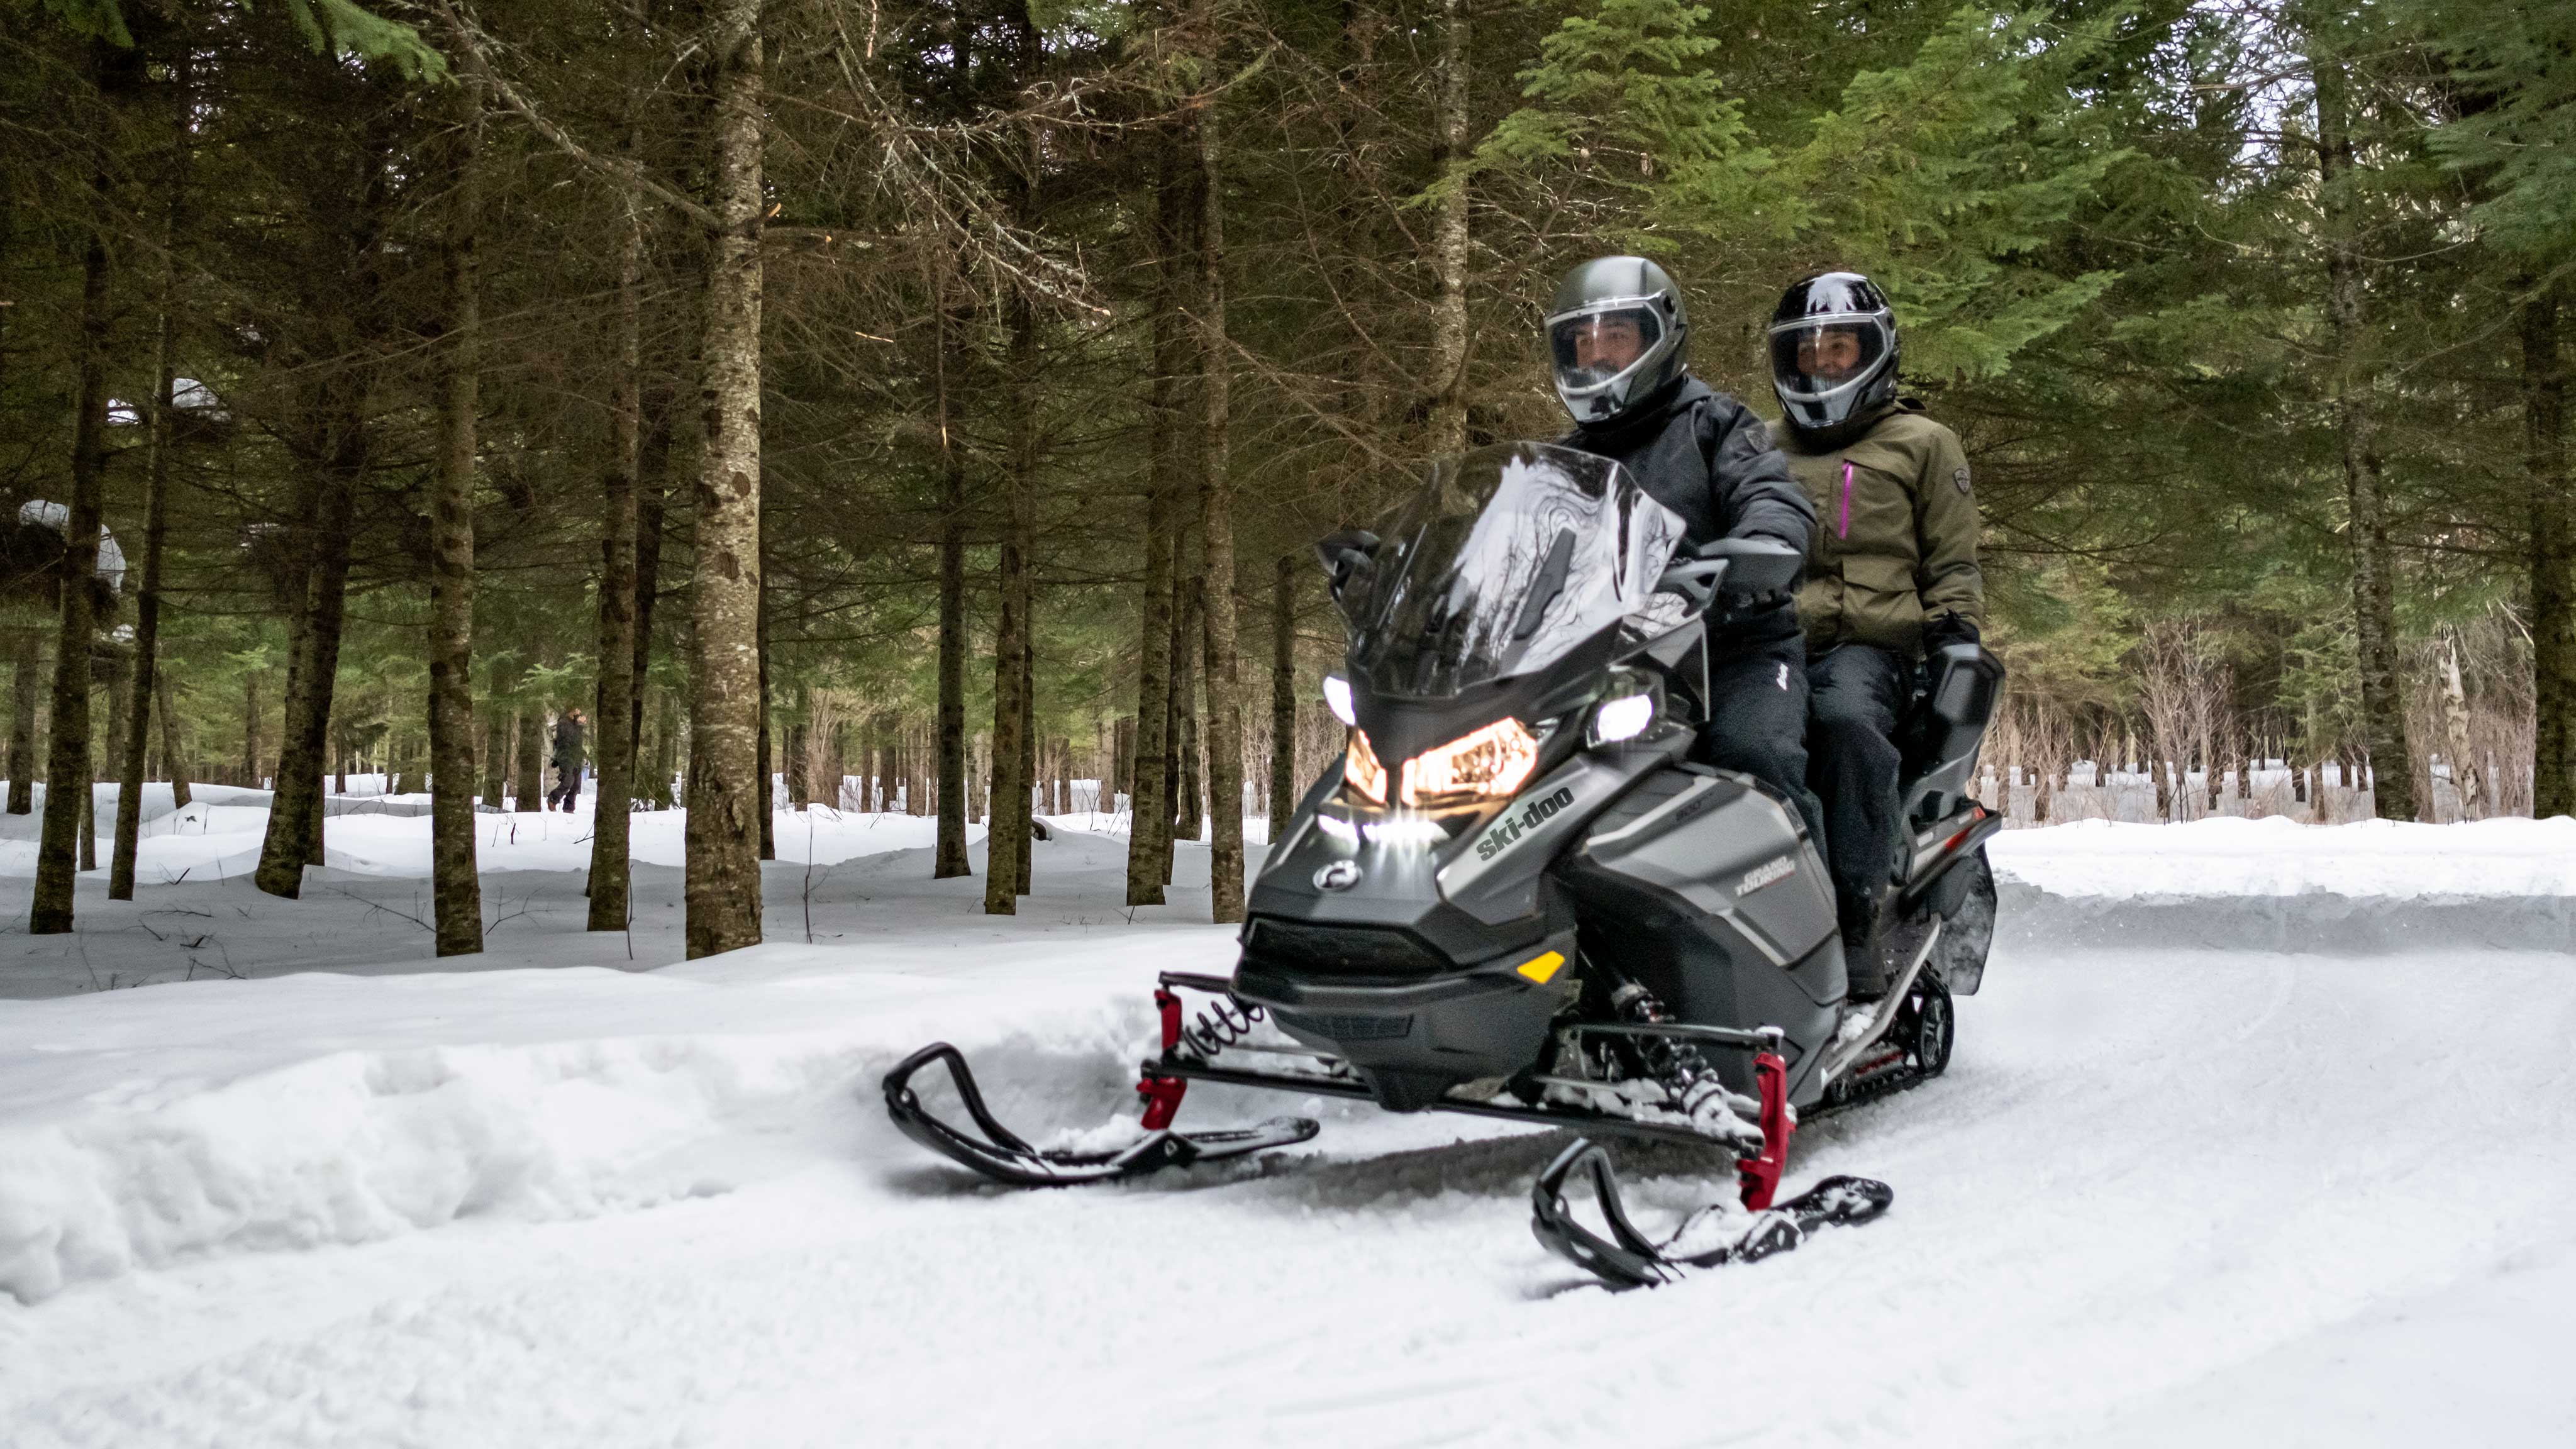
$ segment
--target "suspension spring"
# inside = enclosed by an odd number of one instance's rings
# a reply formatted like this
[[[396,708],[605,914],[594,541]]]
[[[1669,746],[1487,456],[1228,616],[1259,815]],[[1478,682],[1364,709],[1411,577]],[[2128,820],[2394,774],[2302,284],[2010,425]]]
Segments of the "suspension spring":
[[[1193,1021],[1179,1030],[1180,1041],[1204,1058],[1212,1058],[1226,1048],[1249,1037],[1255,1025],[1266,1018],[1266,1010],[1258,1004],[1240,1002],[1231,997],[1216,999],[1209,1007],[1195,1013]]]
[[[1701,1082],[1713,1076],[1715,1072],[1695,1043],[1675,1038],[1647,1038],[1638,1051],[1650,1073],[1686,1094]],[[1668,1025],[1673,1019],[1658,997],[1643,985],[1630,978],[1612,991],[1612,1006],[1626,1019],[1638,1025]]]

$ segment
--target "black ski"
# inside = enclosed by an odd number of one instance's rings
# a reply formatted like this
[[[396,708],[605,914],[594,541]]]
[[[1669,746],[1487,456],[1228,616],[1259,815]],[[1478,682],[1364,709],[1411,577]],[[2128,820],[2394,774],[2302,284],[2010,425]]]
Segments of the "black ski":
[[[1278,1117],[1248,1128],[1184,1134],[1167,1128],[1154,1129],[1121,1149],[1090,1152],[1047,1151],[1035,1147],[1008,1131],[989,1111],[958,1049],[942,1041],[922,1048],[897,1065],[882,1081],[890,1116],[905,1136],[996,1182],[1025,1187],[1065,1186],[1134,1177],[1168,1168],[1229,1158],[1310,1140],[1321,1130],[1313,1119]],[[984,1135],[979,1139],[929,1114],[909,1084],[914,1073],[936,1060],[945,1066],[970,1117]]]
[[[1550,1163],[1533,1188],[1533,1232],[1543,1246],[1598,1278],[1613,1291],[1675,1283],[1692,1270],[1756,1260],[1796,1248],[1821,1226],[1863,1224],[1883,1214],[1894,1200],[1891,1187],[1879,1181],[1845,1176],[1829,1177],[1803,1193],[1751,1214],[1742,1229],[1717,1246],[1690,1253],[1674,1253],[1697,1215],[1661,1245],[1653,1241],[1629,1219],[1605,1148],[1580,1138]],[[1586,1173],[1611,1236],[1606,1240],[1575,1219],[1564,1186],[1578,1171]]]

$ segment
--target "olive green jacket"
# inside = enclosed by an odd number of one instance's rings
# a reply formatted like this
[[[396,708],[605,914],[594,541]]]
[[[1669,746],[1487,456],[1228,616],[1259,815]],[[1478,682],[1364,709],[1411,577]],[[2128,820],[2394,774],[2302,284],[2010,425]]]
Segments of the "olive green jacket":
[[[1811,452],[1793,428],[1774,427],[1775,442],[1817,511],[1817,524],[1797,608],[1811,654],[1849,641],[1878,645],[1908,658],[1920,652],[1927,622],[1956,614],[1982,629],[1984,606],[1977,552],[1980,525],[1966,457],[1955,433],[1924,415],[1919,403],[1904,398],[1886,409],[1862,437],[1842,448]]]

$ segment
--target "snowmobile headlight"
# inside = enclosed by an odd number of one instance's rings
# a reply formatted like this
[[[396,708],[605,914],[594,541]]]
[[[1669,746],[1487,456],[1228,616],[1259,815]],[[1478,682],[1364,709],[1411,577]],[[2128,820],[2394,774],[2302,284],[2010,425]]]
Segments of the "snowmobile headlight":
[[[1414,758],[1404,763],[1401,796],[1405,806],[1431,808],[1513,796],[1527,780],[1538,762],[1538,741],[1515,719],[1507,717]]]
[[[1322,681],[1323,696],[1332,714],[1347,727],[1356,727],[1356,718],[1351,687],[1347,677],[1335,674],[1327,674]]]
[[[1383,807],[1387,800],[1388,773],[1375,754],[1364,731],[1353,729],[1346,752],[1344,771],[1345,782],[1365,798]]]
[[[1603,702],[1595,710],[1590,729],[1590,741],[1596,744],[1631,739],[1644,732],[1652,722],[1656,711],[1655,700],[1649,692],[1618,697]]]

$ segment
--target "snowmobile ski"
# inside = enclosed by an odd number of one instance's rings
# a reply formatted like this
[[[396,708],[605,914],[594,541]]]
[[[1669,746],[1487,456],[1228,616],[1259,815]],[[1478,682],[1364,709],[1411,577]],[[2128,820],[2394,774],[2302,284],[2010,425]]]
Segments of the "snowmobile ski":
[[[885,1076],[883,1086],[891,1118],[907,1137],[994,1181],[1014,1186],[1052,1187],[1130,1178],[1167,1168],[1225,1159],[1310,1140],[1321,1127],[1312,1119],[1279,1116],[1252,1127],[1183,1134],[1167,1125],[1178,1104],[1180,1083],[1149,1079],[1137,1088],[1147,1100],[1144,1136],[1111,1150],[1042,1150],[1013,1134],[991,1114],[958,1048],[940,1041],[914,1052]],[[914,1074],[934,1062],[944,1065],[981,1138],[966,1132],[928,1113],[909,1083]]]
[[[1786,1062],[1765,1051],[1755,1057],[1761,1137],[1760,1150],[1736,1163],[1741,1205],[1750,1215],[1739,1215],[1714,1206],[1693,1214],[1661,1245],[1648,1238],[1628,1216],[1606,1148],[1579,1138],[1552,1161],[1532,1189],[1533,1233],[1544,1247],[1591,1273],[1615,1291],[1676,1281],[1689,1270],[1755,1260],[1798,1247],[1818,1226],[1865,1223],[1883,1213],[1894,1197],[1887,1184],[1855,1177],[1831,1177],[1784,1203],[1774,1200],[1798,1118],[1788,1102]],[[1578,1172],[1586,1174],[1612,1238],[1604,1239],[1576,1220],[1564,1187]],[[1683,1246],[1699,1242],[1703,1224],[1719,1230],[1708,1246]]]
[[[1677,1282],[1691,1271],[1730,1263],[1751,1262],[1796,1248],[1821,1226],[1863,1224],[1883,1214],[1893,1201],[1893,1190],[1881,1181],[1845,1176],[1828,1177],[1800,1195],[1752,1212],[1739,1224],[1731,1224],[1711,1247],[1686,1249],[1700,1223],[1716,1221],[1708,1208],[1694,1214],[1664,1243],[1655,1243],[1628,1217],[1606,1149],[1586,1139],[1577,1139],[1541,1175],[1532,1191],[1534,1235],[1548,1250],[1592,1274],[1613,1292]],[[1611,1236],[1606,1239],[1577,1220],[1565,1194],[1568,1179],[1586,1175]]]

